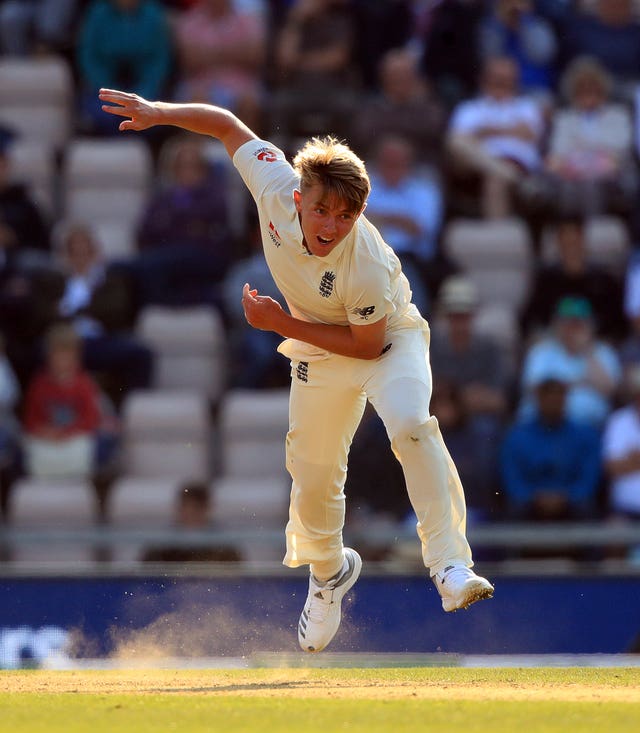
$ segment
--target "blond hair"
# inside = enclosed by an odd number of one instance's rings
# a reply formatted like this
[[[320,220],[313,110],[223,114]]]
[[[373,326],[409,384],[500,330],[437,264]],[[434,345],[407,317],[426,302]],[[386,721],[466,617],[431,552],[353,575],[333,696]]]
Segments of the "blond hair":
[[[316,184],[321,184],[326,194],[333,195],[346,204],[351,211],[358,213],[363,209],[371,188],[368,174],[364,163],[348,146],[332,136],[315,137],[308,141],[296,155],[292,165],[300,177],[302,191]]]

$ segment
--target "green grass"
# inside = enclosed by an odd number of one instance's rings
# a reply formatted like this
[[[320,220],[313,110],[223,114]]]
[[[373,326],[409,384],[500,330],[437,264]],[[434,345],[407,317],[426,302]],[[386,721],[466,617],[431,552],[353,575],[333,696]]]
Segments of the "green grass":
[[[573,668],[569,669],[500,669],[420,668],[412,669],[302,669],[70,672],[0,672],[0,732],[22,733],[143,733],[160,731],[246,733],[318,732],[345,731],[352,733],[400,733],[406,731],[452,731],[504,733],[614,733],[640,730],[640,669]]]

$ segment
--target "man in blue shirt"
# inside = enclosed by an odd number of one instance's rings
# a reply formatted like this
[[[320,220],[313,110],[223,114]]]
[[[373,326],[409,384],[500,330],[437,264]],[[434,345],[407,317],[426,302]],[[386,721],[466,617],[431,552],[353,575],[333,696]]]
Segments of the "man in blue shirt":
[[[514,424],[510,429],[503,443],[501,455],[501,472],[508,516],[513,519],[551,520],[580,519],[593,516],[601,468],[600,457],[599,433],[590,426],[576,423],[564,416],[568,384],[561,371],[549,372],[540,375],[535,387],[536,414],[525,421]]]

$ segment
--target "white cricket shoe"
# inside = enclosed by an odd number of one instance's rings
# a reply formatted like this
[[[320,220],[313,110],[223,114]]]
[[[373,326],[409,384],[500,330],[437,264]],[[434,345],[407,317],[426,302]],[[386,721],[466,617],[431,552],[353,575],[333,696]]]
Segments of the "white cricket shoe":
[[[489,581],[477,575],[469,568],[463,565],[449,565],[441,572],[435,574],[432,578],[442,599],[442,605],[445,612],[455,611],[459,609],[466,608],[477,601],[493,597],[494,588]]]
[[[299,644],[304,651],[313,652],[318,652],[324,649],[331,641],[339,628],[341,619],[341,603],[343,598],[356,582],[360,574],[362,566],[362,561],[358,553],[350,548],[344,548],[345,566],[340,574],[335,578],[321,584],[310,574],[308,595],[299,620],[298,631]]]

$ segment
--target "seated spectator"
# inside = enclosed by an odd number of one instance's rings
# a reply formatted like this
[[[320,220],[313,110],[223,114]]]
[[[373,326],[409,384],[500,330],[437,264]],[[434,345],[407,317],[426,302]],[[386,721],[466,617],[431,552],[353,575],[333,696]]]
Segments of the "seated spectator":
[[[37,53],[56,52],[66,48],[71,42],[79,4],[78,0],[4,0],[0,5],[0,54],[11,56],[30,56]]]
[[[20,395],[20,387],[12,367],[4,351],[4,344],[0,336],[0,519],[5,515],[10,488],[18,473],[19,465],[19,424],[15,411]]]
[[[610,514],[616,517],[640,520],[640,366],[637,362],[627,373],[625,381],[627,396],[626,404],[612,413],[607,421],[604,433],[602,453],[605,467],[609,480],[609,487],[607,507]]]
[[[81,89],[81,125],[90,132],[110,134],[116,132],[119,121],[102,112],[98,94],[99,88],[126,89],[148,99],[160,98],[170,79],[172,53],[170,32],[166,11],[156,0],[91,0],[81,21],[78,38],[77,64]]]
[[[49,248],[49,227],[25,185],[13,181],[12,177],[11,162],[9,154],[10,138],[2,137],[0,141],[0,224],[11,230],[15,239],[16,253],[28,253],[32,250],[47,252]]]
[[[512,213],[514,189],[530,174],[537,170],[541,164],[540,141],[544,125],[538,105],[532,100],[518,95],[518,73],[516,63],[507,57],[497,57],[485,61],[482,76],[482,90],[479,97],[459,103],[453,111],[446,140],[452,185],[461,184],[472,174],[480,182],[480,212],[486,218],[501,218]]]
[[[474,333],[474,319],[478,306],[478,297],[473,283],[464,276],[454,275],[444,281],[439,294],[438,307],[444,321],[442,325],[436,324],[433,329],[430,350],[431,363],[435,384],[441,379],[460,390],[463,406],[471,422],[491,440],[497,439],[507,407],[507,395],[511,380],[505,356],[500,347],[491,339]]]
[[[113,458],[112,450],[106,450],[107,445],[114,449],[112,435],[101,435],[102,422],[100,394],[95,382],[82,368],[80,340],[72,327],[63,324],[52,327],[47,336],[45,367],[29,383],[25,398],[23,427],[24,431],[23,444],[26,470],[30,475],[43,478],[70,477],[91,477]]]
[[[536,405],[535,413],[524,421],[515,423],[509,430],[503,443],[501,455],[501,468],[507,515],[510,519],[551,521],[587,519],[595,516],[596,498],[600,475],[600,446],[598,433],[593,427],[575,422],[566,416],[566,402],[571,383],[565,380],[564,371],[556,371],[551,365],[547,371],[541,371],[530,384]]]
[[[132,286],[127,276],[119,269],[107,266],[101,255],[100,246],[91,230],[87,226],[71,224],[61,238],[60,255],[62,267],[62,278],[56,298],[56,318],[70,321],[81,340],[84,367],[96,375],[105,391],[117,406],[130,390],[150,388],[152,382],[153,352],[131,333],[135,309]]]
[[[416,165],[414,149],[405,139],[395,136],[385,136],[379,140],[370,173],[371,191],[367,204],[367,217],[380,231],[384,239],[392,248],[401,261],[404,273],[410,281],[414,303],[425,317],[429,311],[429,296],[426,285],[425,269],[437,254],[437,241],[443,217],[443,203],[440,188],[434,177],[428,177]]]
[[[615,97],[629,99],[632,91],[640,79],[640,24],[637,19],[633,0],[596,0],[592,10],[584,9],[573,14],[565,25],[563,35],[563,47],[565,58],[569,61],[586,54],[596,58],[612,76],[616,84]]]
[[[349,0],[354,14],[354,22],[358,30],[355,45],[355,59],[363,85],[367,89],[374,89],[377,85],[379,67],[382,58],[393,49],[404,48],[410,41],[416,20],[415,2],[411,0],[377,0],[373,3],[369,0]]]
[[[392,49],[381,59],[379,71],[379,91],[370,94],[355,111],[351,134],[354,144],[362,150],[365,157],[373,153],[375,141],[389,135],[396,135],[404,138],[411,143],[420,162],[439,163],[441,155],[441,138],[444,130],[445,114],[444,108],[431,92],[428,84],[420,75],[415,55],[405,49]]]
[[[368,530],[374,521],[383,526],[403,521],[409,516],[415,521],[407,491],[405,478],[400,464],[393,453],[384,425],[372,406],[368,404],[354,437],[349,456],[349,469],[345,486],[345,491],[349,499],[347,503],[347,522],[351,528],[360,526]],[[370,559],[381,559],[389,550],[386,542],[366,550]]]
[[[236,388],[255,389],[288,386],[290,377],[290,363],[277,350],[283,339],[276,332],[252,328],[247,322],[241,300],[242,289],[245,283],[250,283],[257,291],[278,301],[282,301],[282,296],[276,286],[264,256],[258,223],[250,234],[253,253],[235,263],[228,272],[223,283],[223,307],[230,326],[231,368],[231,386]]]
[[[481,57],[486,58],[502,55],[509,56],[517,63],[522,90],[527,93],[540,93],[548,97],[552,94],[555,84],[555,63],[558,46],[553,27],[544,18],[537,14],[531,0],[492,0],[480,28],[480,41]]]
[[[445,104],[449,110],[463,100],[475,95],[477,91],[477,71],[479,67],[478,30],[484,12],[485,0],[448,0],[431,6],[428,11],[427,29],[422,42],[421,69],[433,87],[436,94]]]
[[[473,524],[495,518],[499,508],[496,499],[496,491],[498,480],[498,441],[488,443],[480,425],[469,418],[464,402],[461,388],[443,380],[437,380],[434,385],[430,408],[431,413],[437,418],[444,441],[458,471],[464,489],[467,508],[467,522]]]
[[[233,257],[233,243],[230,231],[224,172],[209,163],[203,142],[195,139],[178,137],[168,140],[163,146],[160,162],[162,185],[149,202],[143,215],[138,232],[140,255],[136,261],[134,270],[138,275],[138,287],[142,304],[155,303],[171,305],[190,305],[215,301],[215,285],[221,282]]]
[[[353,60],[356,30],[347,0],[300,0],[290,6],[285,23],[275,40],[277,76],[278,83],[271,104],[271,118],[270,127],[273,135],[282,136],[285,148],[292,137],[313,135],[328,131],[338,135],[347,134],[354,107],[354,91],[357,81],[354,77]]]
[[[242,119],[251,129],[261,130],[262,85],[260,72],[264,62],[266,47],[265,28],[261,18],[254,13],[244,12],[231,0],[199,0],[177,18],[175,33],[179,67],[177,94],[180,100],[210,103],[230,109]]]
[[[567,406],[567,418],[582,424],[589,424],[599,428],[603,425],[612,407],[613,399],[621,377],[620,363],[613,348],[596,338],[592,305],[583,297],[565,297],[558,303],[552,321],[549,335],[533,345],[525,356],[522,375],[523,394],[520,409],[521,417],[527,419],[536,413],[534,389],[542,375],[552,370],[556,373],[563,374],[568,385]]]
[[[206,543],[188,544],[186,540],[193,539],[192,535],[217,529],[211,517],[212,510],[210,493],[207,486],[196,483],[188,483],[178,491],[176,499],[176,513],[174,523],[175,535],[186,541],[174,546],[150,547],[143,552],[141,560],[149,562],[189,562],[196,561],[205,562],[238,561],[242,559],[239,551],[233,546],[216,543],[213,537]]]
[[[628,214],[635,199],[637,188],[637,172],[634,158],[632,115],[625,106],[610,102],[611,79],[597,60],[589,57],[582,57],[575,60],[567,69],[563,78],[563,89],[570,106],[556,110],[553,116],[545,166],[546,180],[544,184],[548,203],[558,211],[580,211],[585,215],[612,214]]]
[[[549,264],[539,263],[529,299],[522,310],[521,321],[525,337],[529,337],[549,326],[558,303],[563,297],[576,296],[585,298],[592,304],[597,334],[606,339],[617,341],[626,333],[626,324],[623,312],[622,282],[602,266],[589,262],[585,242],[585,219],[578,215],[567,215],[559,218],[554,225],[552,239],[556,258]]]

